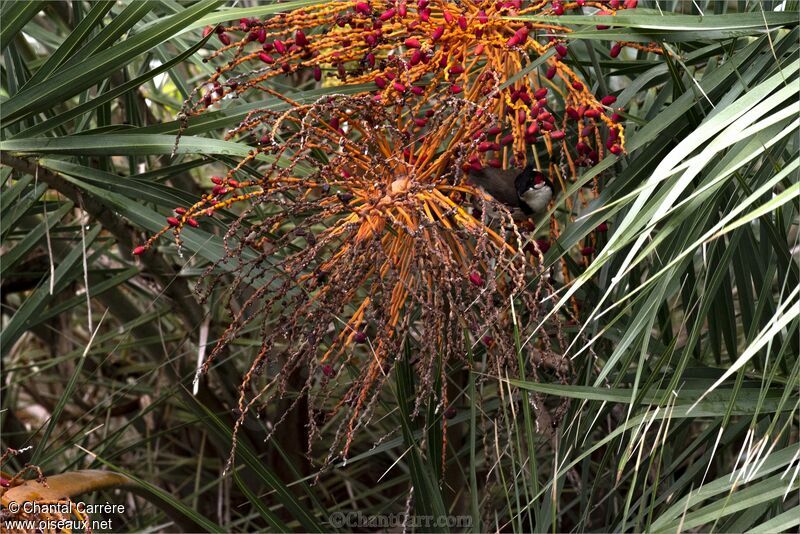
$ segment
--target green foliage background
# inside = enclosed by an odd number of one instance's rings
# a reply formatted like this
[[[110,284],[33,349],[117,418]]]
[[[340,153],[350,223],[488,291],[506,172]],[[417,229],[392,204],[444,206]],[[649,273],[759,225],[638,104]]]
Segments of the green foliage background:
[[[50,474],[100,467],[127,473],[158,498],[144,499],[110,491],[85,499],[129,503],[127,514],[114,518],[116,530],[328,531],[332,512],[403,513],[412,487],[415,514],[472,516],[472,531],[787,531],[798,529],[800,368],[798,262],[798,14],[796,1],[641,1],[639,10],[615,18],[615,30],[596,31],[591,17],[562,17],[579,28],[569,61],[604,94],[614,90],[627,113],[628,156],[607,158],[582,176],[583,184],[607,170],[603,191],[592,214],[567,228],[561,240],[565,250],[606,220],[612,229],[601,255],[570,289],[585,303],[574,387],[508,378],[479,386],[474,375],[461,384],[458,414],[448,423],[464,437],[440,466],[438,413],[419,421],[409,416],[412,371],[403,364],[381,400],[385,415],[359,436],[352,459],[321,473],[303,457],[305,430],[292,418],[265,444],[270,422],[291,402],[266,407],[244,427],[233,472],[222,476],[231,441],[237,387],[255,341],[243,338],[193,394],[192,387],[200,339],[214,340],[227,323],[216,301],[200,307],[191,290],[198,276],[221,252],[219,234],[194,228],[184,234],[188,254],[181,258],[170,245],[136,259],[131,248],[162,226],[165,212],[198,196],[210,175],[247,153],[248,147],[219,139],[254,107],[286,105],[279,101],[234,103],[192,121],[172,159],[181,103],[210,73],[200,35],[205,25],[272,13],[311,2],[154,1],[91,2],[5,1],[0,4],[1,84],[0,110],[2,277],[2,449],[32,447],[3,470],[14,471],[28,461]],[[572,400],[554,444],[543,439],[524,399],[526,390]],[[609,57],[609,44],[618,40],[659,42],[681,60],[642,54]],[[313,101],[330,90],[275,80],[269,83],[298,101]],[[501,433],[484,433],[479,414],[491,417],[504,412],[512,424]],[[520,387],[522,399],[508,400],[509,384]],[[399,427],[399,436],[372,446],[378,438]],[[554,247],[545,259],[557,263],[560,251]]]

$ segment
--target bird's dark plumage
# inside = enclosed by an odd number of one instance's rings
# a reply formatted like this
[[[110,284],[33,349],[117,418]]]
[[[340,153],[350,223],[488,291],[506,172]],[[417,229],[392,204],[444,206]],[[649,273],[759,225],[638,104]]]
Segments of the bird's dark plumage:
[[[499,202],[511,209],[516,209],[526,216],[538,214],[546,210],[550,200],[554,193],[553,186],[549,179],[543,173],[529,165],[523,169],[502,169],[487,168],[477,171],[470,171],[468,178],[470,183],[478,187]]]
[[[470,183],[478,187],[499,202],[508,206],[519,208],[521,203],[518,191],[515,183],[518,177],[521,176],[519,169],[503,169],[485,168],[480,171],[470,171],[468,177]]]

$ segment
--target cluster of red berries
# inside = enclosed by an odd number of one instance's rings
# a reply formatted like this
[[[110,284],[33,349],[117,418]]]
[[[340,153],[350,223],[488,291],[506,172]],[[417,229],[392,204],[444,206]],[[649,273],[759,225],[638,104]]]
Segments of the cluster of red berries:
[[[348,84],[371,82],[376,89],[376,99],[386,105],[405,104],[415,112],[424,113],[424,107],[441,105],[449,97],[457,96],[476,103],[476,115],[496,116],[502,130],[496,138],[491,134],[475,148],[483,154],[494,152],[481,163],[494,166],[524,163],[529,156],[529,145],[544,140],[549,153],[553,143],[575,152],[578,165],[588,165],[602,158],[603,148],[617,155],[624,153],[624,136],[619,117],[606,101],[600,102],[564,62],[568,54],[567,45],[557,36],[572,31],[556,22],[566,10],[592,9],[595,14],[614,15],[618,10],[636,8],[636,1],[604,1],[548,2],[469,0],[454,3],[438,0],[367,2],[332,2],[285,13],[267,20],[241,19],[239,25],[215,28],[225,47],[211,57],[230,49],[236,52],[233,60],[218,69],[209,81],[199,108],[190,111],[189,115],[206,109],[230,93],[239,94],[276,75],[310,69],[316,81],[322,80],[324,72]],[[557,52],[544,63],[546,83],[552,87],[540,86],[537,76],[529,75],[509,85],[504,83],[537,56],[543,55],[551,48]],[[573,133],[566,122],[565,107],[577,110],[584,123]],[[240,76],[234,69],[254,60],[267,66]],[[523,20],[527,14],[553,15],[554,23],[547,24]],[[599,122],[604,123],[609,135],[604,140],[589,136]],[[244,33],[244,37],[232,43],[228,32]],[[423,126],[428,117],[419,115],[414,122]],[[562,144],[573,135],[580,139],[574,143]],[[628,43],[618,43],[611,52],[616,52]],[[552,107],[560,97],[564,105]],[[543,44],[541,35],[548,35]]]

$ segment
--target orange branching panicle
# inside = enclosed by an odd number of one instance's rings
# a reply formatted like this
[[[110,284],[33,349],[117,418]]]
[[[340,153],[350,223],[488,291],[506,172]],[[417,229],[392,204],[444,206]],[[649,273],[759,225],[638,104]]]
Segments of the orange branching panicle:
[[[559,219],[551,212],[547,237],[526,235],[536,224],[521,228],[507,209],[470,184],[466,174],[490,167],[510,170],[532,162],[564,190],[608,151],[622,156],[626,139],[614,95],[597,96],[568,65],[567,27],[557,23],[564,11],[613,14],[619,9],[635,7],[635,2],[421,1],[327,2],[262,20],[244,19],[236,26],[215,28],[224,46],[207,59],[215,62],[226,59],[186,104],[180,116],[184,126],[195,116],[236,98],[267,94],[280,102],[252,111],[226,135],[251,144],[250,154],[224,176],[212,176],[213,188],[192,206],[177,208],[162,230],[133,252],[142,255],[163,235],[171,233],[180,249],[184,228],[197,226],[220,211],[236,213],[223,238],[225,255],[204,274],[206,296],[221,288],[228,294],[231,322],[205,363],[205,369],[238,337],[259,327],[261,345],[241,385],[237,429],[256,402],[286,393],[292,376],[306,376],[303,391],[317,408],[327,405],[329,416],[343,414],[328,460],[348,453],[355,430],[367,422],[381,387],[401,353],[413,344],[420,403],[452,362],[465,362],[471,344],[485,347],[490,376],[533,374],[543,361],[564,382],[569,366],[559,315],[540,325],[555,297],[553,285],[571,278],[565,262],[561,273],[543,269],[543,256],[566,224],[589,202],[584,191],[561,199],[564,209]],[[271,78],[287,75],[297,83],[322,82],[344,94],[324,96],[311,103],[294,102],[274,90]],[[602,224],[588,242],[579,243],[569,254],[587,266],[608,227]],[[523,345],[525,371],[513,342],[515,327],[530,343]],[[532,22],[521,17],[534,14],[552,18],[552,23]],[[278,370],[258,386],[259,374],[267,367]],[[345,394],[331,398],[336,383],[343,383]],[[588,194],[597,197],[599,184],[595,179]],[[615,45],[608,54],[615,58],[621,45]],[[447,406],[445,387],[438,401]]]
[[[544,276],[532,285],[530,274],[542,257],[535,245],[526,254],[523,239],[509,213],[500,205],[491,224],[481,207],[491,200],[467,183],[463,167],[480,142],[465,134],[471,129],[475,105],[464,101],[454,102],[447,112],[430,114],[425,124],[393,113],[368,96],[358,97],[326,97],[320,102],[283,113],[261,109],[246,120],[239,132],[269,126],[268,138],[225,177],[214,177],[215,189],[194,205],[182,210],[161,233],[172,231],[178,243],[188,221],[199,221],[219,210],[241,203],[245,206],[224,237],[226,256],[206,272],[208,295],[223,284],[236,307],[231,306],[232,321],[206,362],[205,367],[246,328],[259,324],[262,344],[242,385],[239,410],[245,414],[262,394],[250,394],[254,379],[269,362],[281,362],[282,367],[266,390],[267,397],[284,393],[289,376],[301,369],[308,377],[307,389],[310,395],[329,395],[326,384],[347,376],[347,391],[332,412],[348,407],[339,435],[342,454],[346,454],[355,429],[364,421],[405,343],[413,342],[421,358],[414,364],[421,378],[420,387],[427,391],[445,367],[440,361],[466,360],[464,331],[471,332],[471,344],[492,340],[489,363],[492,374],[504,374],[517,366],[509,304],[514,297],[523,330],[530,332],[542,314],[541,299],[551,292]],[[249,180],[234,180],[245,166],[263,161],[263,176]],[[554,339],[532,344],[530,350],[554,354],[552,343],[564,345],[558,328]]]

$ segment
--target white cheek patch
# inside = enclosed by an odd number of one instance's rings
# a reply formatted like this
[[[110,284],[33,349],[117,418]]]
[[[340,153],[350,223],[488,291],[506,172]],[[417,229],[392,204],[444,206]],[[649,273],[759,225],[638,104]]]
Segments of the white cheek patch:
[[[544,186],[537,189],[533,188],[528,190],[522,194],[521,198],[531,209],[535,213],[542,213],[546,210],[553,195],[552,189],[546,186]]]

